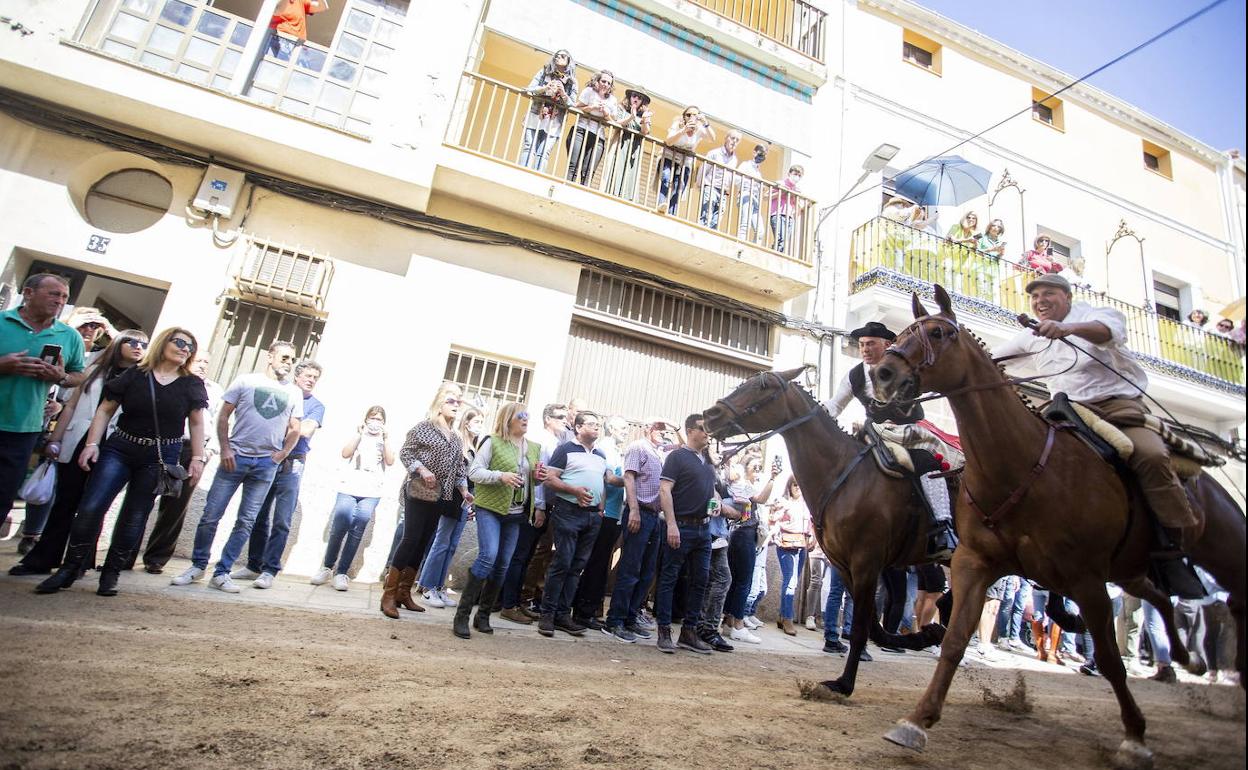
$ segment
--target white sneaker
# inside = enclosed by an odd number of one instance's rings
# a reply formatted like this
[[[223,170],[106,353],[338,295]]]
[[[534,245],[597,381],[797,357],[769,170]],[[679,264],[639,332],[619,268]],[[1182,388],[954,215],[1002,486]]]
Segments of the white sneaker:
[[[745,626],[751,630],[755,630],[765,625],[754,616],[752,615],[742,619]]]
[[[322,585],[328,582],[333,578],[334,574],[332,569],[328,567],[322,567],[310,578],[310,583],[317,586]]]
[[[436,590],[427,590],[421,594],[427,605],[436,608],[443,608],[447,606]]]
[[[752,644],[760,644],[761,640],[758,636],[754,634],[748,629],[743,628],[739,629],[733,629],[731,633],[731,639],[734,641],[744,642]]]
[[[230,573],[230,577],[234,580],[255,580],[262,573],[258,573],[244,566],[235,570]]]
[[[335,575],[334,574],[332,586],[336,591],[347,591],[349,584],[349,575],[340,573]]]
[[[981,643],[976,646],[976,651],[979,656],[986,660],[996,661],[1000,659],[1000,654],[990,645]]]
[[[814,615],[808,615],[805,620],[805,628],[810,631],[816,631],[817,629]]]
[[[1009,638],[1008,645],[1010,649],[1019,651],[1032,652],[1032,650],[1018,638]]]
[[[458,602],[450,597],[445,589],[438,589],[434,592],[438,597],[446,608],[450,608],[457,607]]]
[[[176,586],[184,586],[197,581],[203,577],[206,572],[202,569],[193,566],[171,579],[170,584]]]
[[[253,587],[259,589],[268,589],[272,587],[275,576],[268,572],[262,572],[253,580]]]
[[[210,586],[227,593],[232,593],[236,594],[240,592],[240,588],[233,580],[229,574],[221,574],[212,576],[210,582]]]

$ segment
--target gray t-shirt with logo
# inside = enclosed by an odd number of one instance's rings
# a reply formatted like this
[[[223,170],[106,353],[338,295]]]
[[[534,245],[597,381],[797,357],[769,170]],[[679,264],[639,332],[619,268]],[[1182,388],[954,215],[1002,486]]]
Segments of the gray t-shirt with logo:
[[[248,457],[260,457],[280,450],[283,446],[291,417],[303,418],[303,394],[296,386],[275,381],[261,372],[238,376],[225,391],[221,400],[234,406],[234,422],[229,438],[231,447],[237,454]]]

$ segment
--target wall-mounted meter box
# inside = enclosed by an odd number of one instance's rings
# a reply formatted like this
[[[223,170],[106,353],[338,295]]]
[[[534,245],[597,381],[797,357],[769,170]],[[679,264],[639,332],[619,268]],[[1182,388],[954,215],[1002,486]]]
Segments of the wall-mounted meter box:
[[[198,210],[228,218],[232,215],[245,181],[245,173],[209,164],[191,207]]]

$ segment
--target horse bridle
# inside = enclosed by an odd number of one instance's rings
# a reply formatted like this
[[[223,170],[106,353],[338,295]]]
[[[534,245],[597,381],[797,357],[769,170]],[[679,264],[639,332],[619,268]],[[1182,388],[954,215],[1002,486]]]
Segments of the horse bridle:
[[[823,407],[816,402],[810,411],[793,419],[778,427],[754,437],[740,424],[741,420],[752,416],[783,396],[792,382],[786,381],[774,372],[766,372],[763,377],[769,381],[774,378],[776,386],[775,392],[767,397],[741,410],[736,409],[722,397],[714,403],[730,414],[730,418],[725,427],[735,431],[734,435],[746,435],[747,441],[730,443],[720,443],[724,447],[734,452],[783,433],[814,418]]]

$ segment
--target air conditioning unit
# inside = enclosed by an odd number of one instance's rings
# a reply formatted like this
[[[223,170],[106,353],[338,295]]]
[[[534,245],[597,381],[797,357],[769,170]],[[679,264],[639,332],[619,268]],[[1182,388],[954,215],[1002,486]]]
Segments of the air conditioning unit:
[[[202,180],[191,206],[196,209],[209,214],[214,214],[227,219],[231,216],[237,203],[239,195],[245,182],[245,176],[243,172],[225,168],[215,165],[209,165]]]

